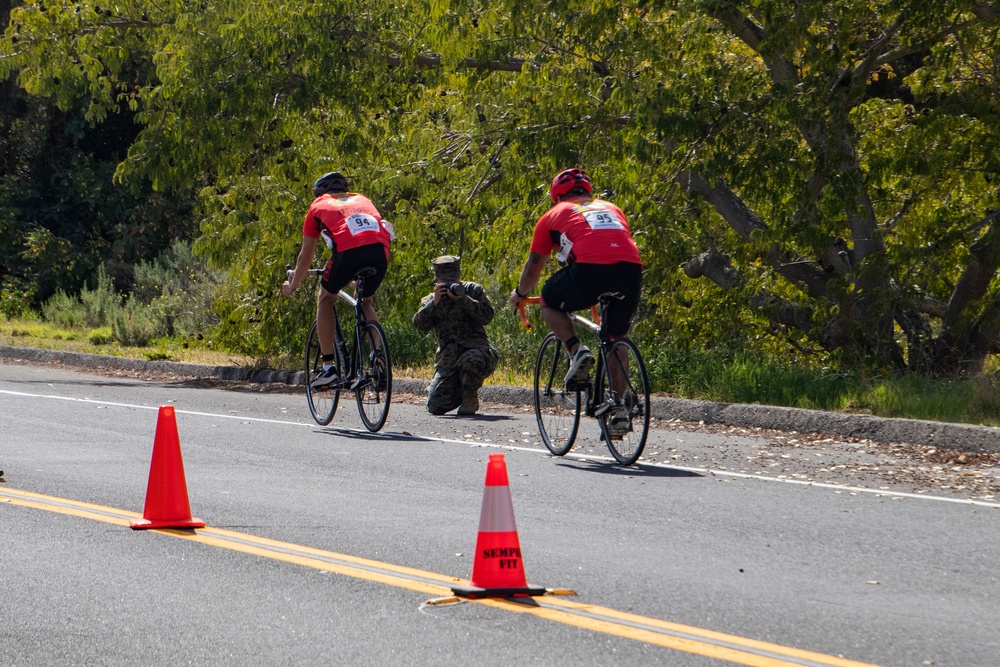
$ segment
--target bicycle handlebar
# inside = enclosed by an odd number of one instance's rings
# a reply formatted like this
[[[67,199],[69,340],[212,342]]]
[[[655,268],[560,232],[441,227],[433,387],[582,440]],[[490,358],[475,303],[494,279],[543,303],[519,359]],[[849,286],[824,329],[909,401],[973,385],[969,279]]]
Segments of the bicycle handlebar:
[[[341,289],[337,296],[348,304],[353,307],[357,305],[357,300]],[[325,268],[311,268],[306,271],[307,275],[319,276],[323,274]],[[286,274],[288,279],[291,280],[295,273],[295,270],[291,268],[291,265],[286,265]]]
[[[571,319],[595,331],[599,331],[601,321],[600,314],[596,305],[590,307],[593,321],[574,313],[569,314]],[[527,297],[518,302],[517,307],[520,319],[524,327],[528,330],[532,329],[532,325],[525,315],[525,309],[526,305],[541,303],[541,297],[535,296],[533,297]]]
[[[519,316],[523,326],[528,330],[532,329],[532,325],[525,315],[525,306],[531,304],[537,304],[541,301],[540,297],[534,296],[536,297],[527,297],[518,302],[517,307]]]

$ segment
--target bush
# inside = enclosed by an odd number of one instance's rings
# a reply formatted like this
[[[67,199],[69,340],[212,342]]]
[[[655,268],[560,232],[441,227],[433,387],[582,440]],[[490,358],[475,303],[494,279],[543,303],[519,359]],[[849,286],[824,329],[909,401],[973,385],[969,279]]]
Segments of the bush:
[[[85,326],[92,327],[109,326],[112,313],[120,308],[121,300],[119,296],[115,291],[112,280],[107,274],[103,265],[98,267],[97,279],[98,283],[96,289],[90,291],[86,286],[81,290],[80,299],[84,309],[85,317]]]
[[[166,336],[192,336],[203,335],[217,323],[217,318],[211,308],[216,296],[218,286],[224,282],[226,273],[210,269],[193,254],[190,243],[176,240],[155,262],[140,262],[135,268],[135,282],[132,298],[148,305],[160,320],[160,327]]]
[[[70,329],[84,326],[87,318],[84,305],[78,298],[68,295],[60,289],[55,292],[42,306],[42,316],[45,321],[63,328]]]
[[[42,305],[42,316],[45,321],[67,329],[108,326],[111,322],[111,315],[120,305],[120,298],[115,292],[111,281],[101,265],[98,270],[97,279],[97,287],[93,290],[84,287],[78,298],[59,290]]]
[[[155,312],[139,302],[135,299],[129,299],[123,307],[116,308],[112,316],[111,326],[114,339],[123,346],[144,347],[153,339],[162,335],[161,323]]]
[[[106,345],[113,342],[114,338],[110,327],[103,327],[92,332],[88,339],[91,344],[99,346],[102,345]]]

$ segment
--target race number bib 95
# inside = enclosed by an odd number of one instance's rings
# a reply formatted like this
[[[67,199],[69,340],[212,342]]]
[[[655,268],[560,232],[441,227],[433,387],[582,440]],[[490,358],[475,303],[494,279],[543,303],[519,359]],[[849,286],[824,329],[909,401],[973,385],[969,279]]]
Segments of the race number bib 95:
[[[586,221],[592,229],[597,230],[615,229],[620,230],[625,229],[620,221],[612,211],[603,208],[586,209],[582,213]]]
[[[377,219],[373,216],[362,213],[357,213],[346,218],[345,223],[352,236],[367,232],[375,232],[379,231],[379,224]]]

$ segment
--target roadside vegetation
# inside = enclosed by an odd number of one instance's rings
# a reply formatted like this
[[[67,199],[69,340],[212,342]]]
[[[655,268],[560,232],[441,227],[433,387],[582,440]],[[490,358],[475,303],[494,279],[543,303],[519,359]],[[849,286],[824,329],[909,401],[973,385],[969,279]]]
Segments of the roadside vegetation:
[[[598,192],[625,209],[645,264],[644,293],[633,331],[649,362],[654,390],[677,396],[980,423],[996,421],[1000,309],[1000,7],[995,0],[846,0],[834,4],[687,0],[632,3],[534,0],[416,3],[393,0],[247,3],[136,0],[122,5],[17,0],[0,4],[0,307],[6,341],[184,361],[196,353],[263,367],[295,367],[316,305],[306,288],[292,301],[279,296],[286,265],[294,261],[314,177],[337,168],[393,222],[398,237],[377,308],[393,345],[396,368],[427,376],[435,343],[409,325],[418,301],[430,289],[432,257],[460,254],[465,278],[483,283],[499,312],[489,331],[504,360],[493,382],[526,383],[544,326],[526,333],[506,305],[553,175],[569,165],[587,168]]]
[[[1000,375],[995,368],[969,378],[946,379],[921,377],[913,374],[872,376],[745,357],[699,352],[679,354],[648,346],[638,337],[645,356],[655,393],[680,398],[739,403],[753,403],[809,409],[992,426],[1000,426]],[[81,301],[60,297],[48,302],[41,316],[0,318],[0,345],[6,345],[212,365],[236,365],[296,369],[301,365],[298,350],[263,361],[223,350],[212,341],[210,328],[175,329],[174,335],[165,335],[170,309],[140,308],[142,320],[129,319],[127,305],[111,305],[109,317],[118,317],[118,328],[86,316],[87,300],[98,300],[92,291]],[[543,333],[538,322],[531,333],[522,330],[510,310],[500,310],[489,330],[501,353],[501,363],[487,383],[530,386],[535,351]],[[393,368],[398,377],[429,379],[433,374],[433,339],[404,324],[386,328],[396,357]],[[110,303],[117,303],[118,297],[109,293],[102,295]]]

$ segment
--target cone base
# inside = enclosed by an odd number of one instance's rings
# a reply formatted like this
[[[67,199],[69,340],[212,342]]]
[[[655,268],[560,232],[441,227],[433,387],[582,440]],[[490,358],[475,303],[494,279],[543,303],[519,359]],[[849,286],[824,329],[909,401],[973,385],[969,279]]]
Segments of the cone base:
[[[546,591],[545,587],[535,586],[531,586],[508,588],[491,588],[487,589],[473,586],[453,586],[451,589],[454,595],[470,599],[497,598],[525,597],[538,596],[544,595]]]
[[[206,523],[200,519],[196,518],[190,518],[188,519],[180,519],[168,520],[158,519],[154,520],[144,519],[130,521],[131,528],[135,530],[148,529],[173,528],[206,528]]]

